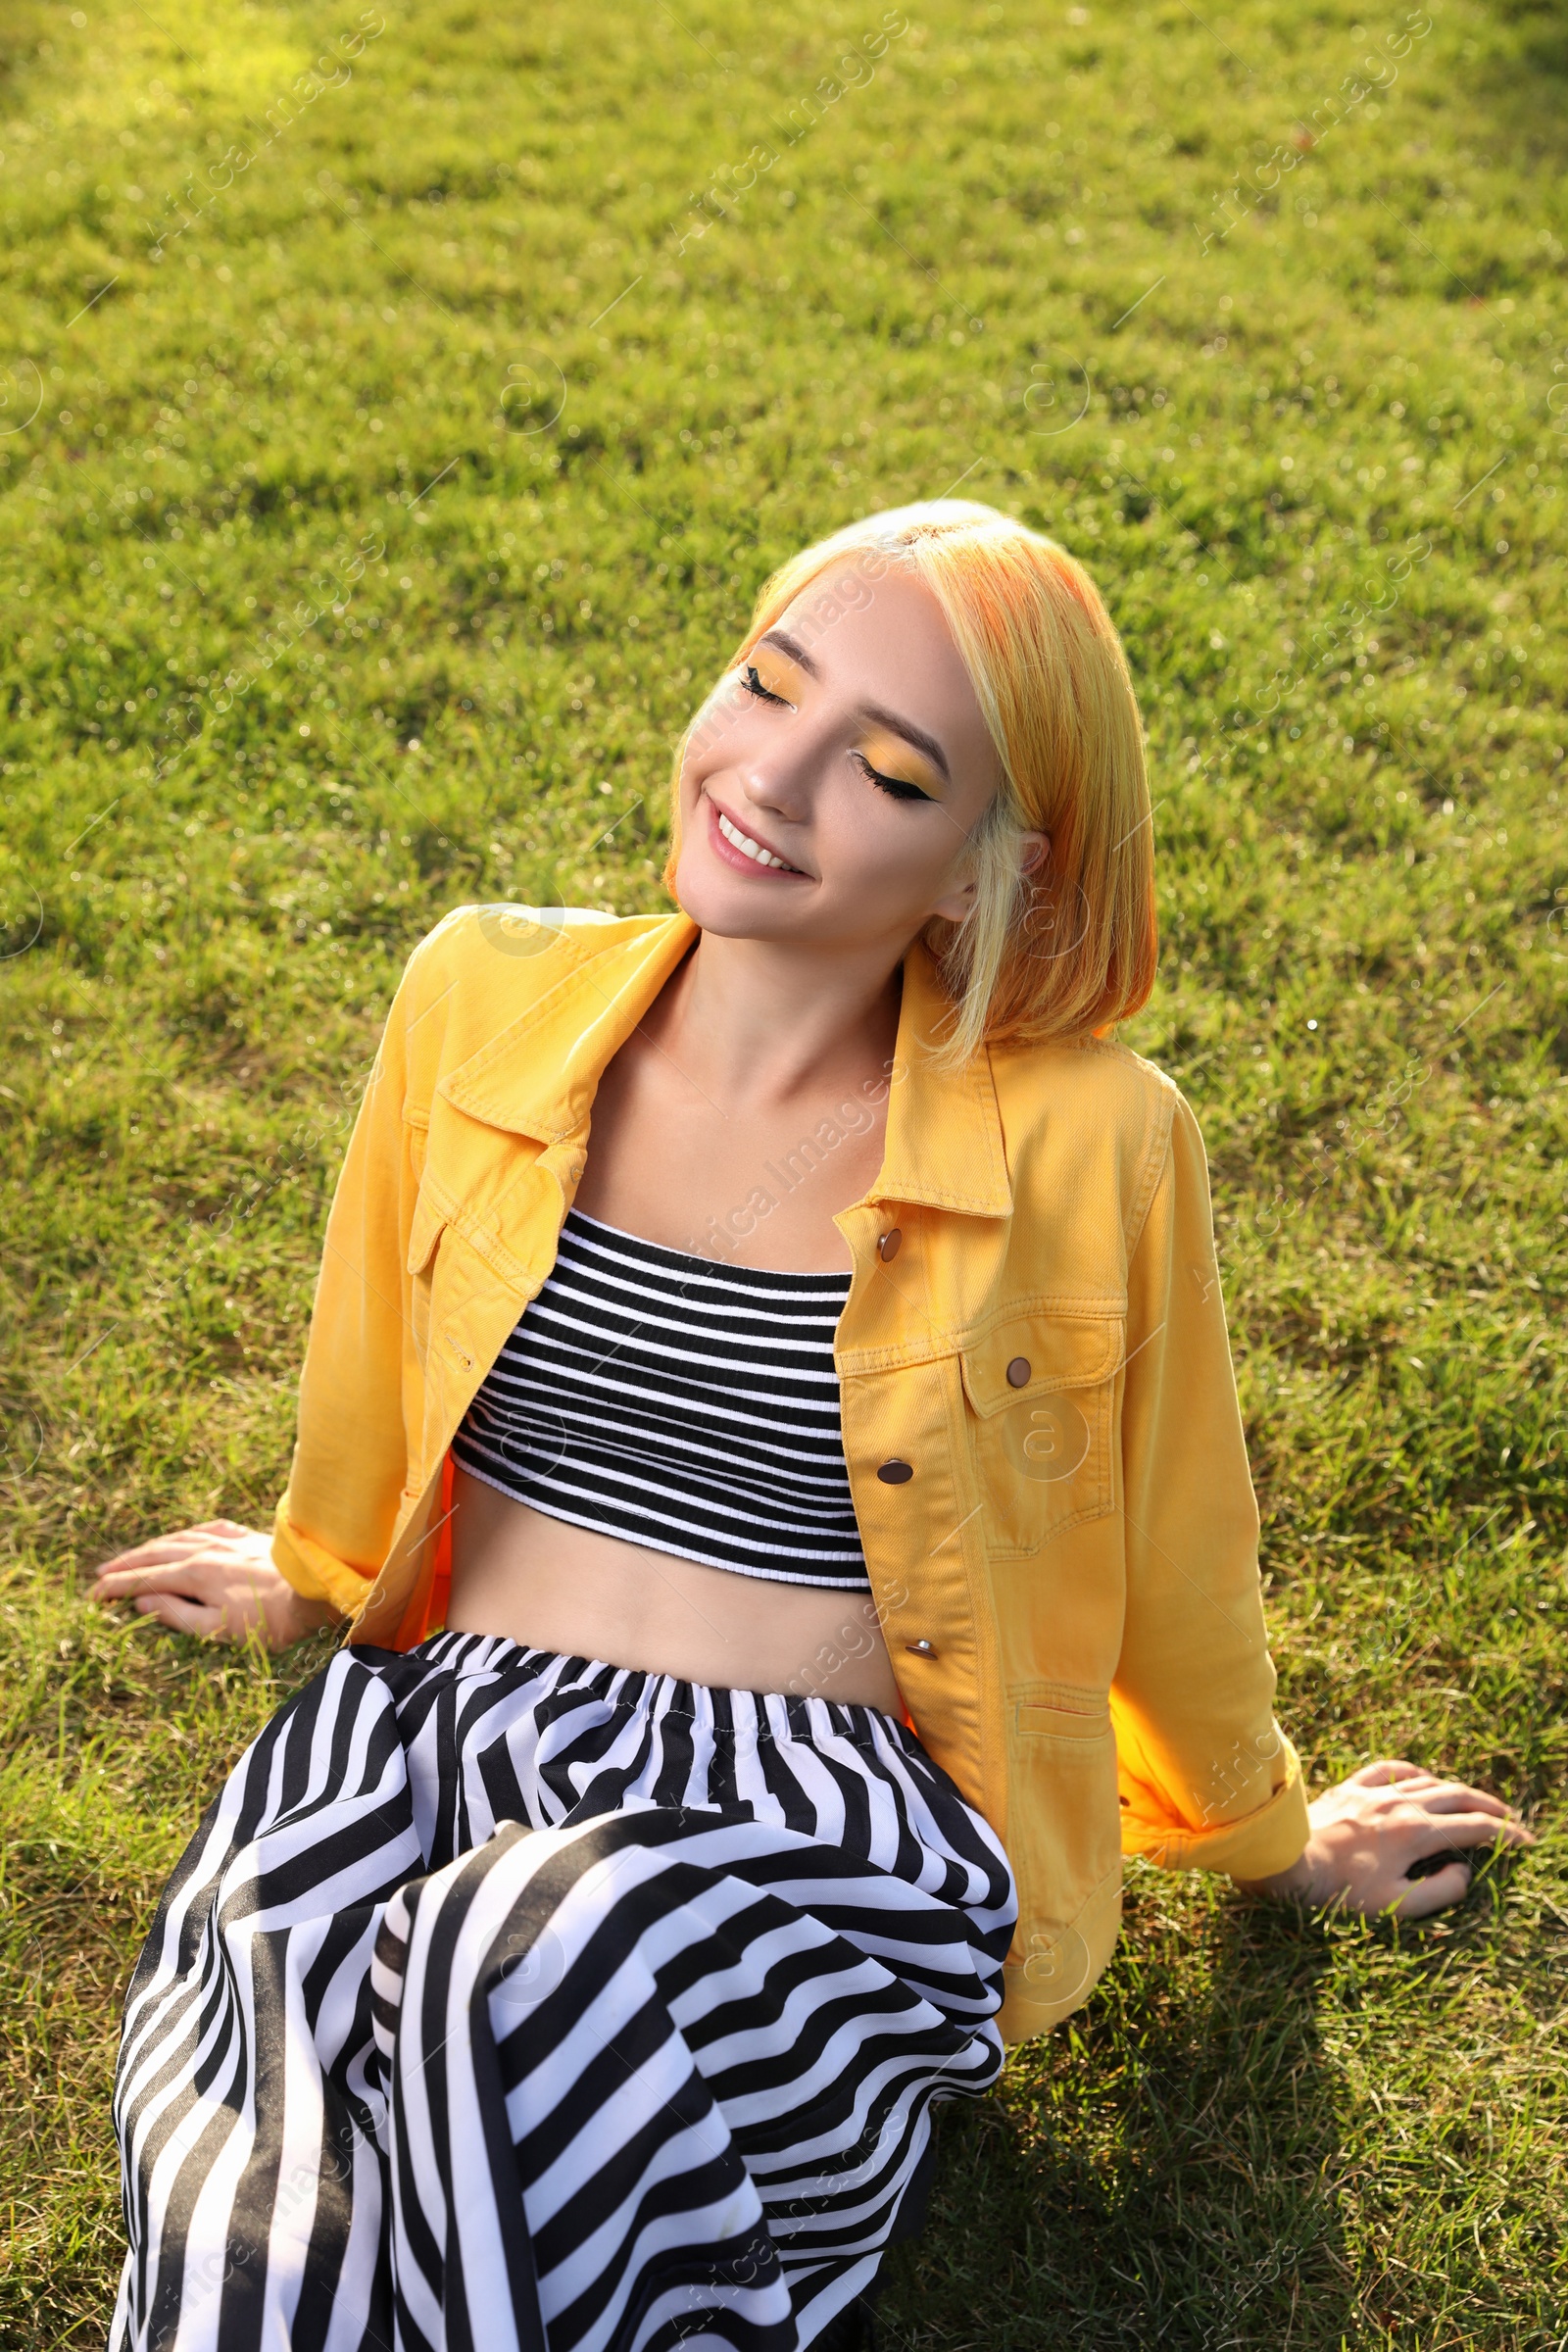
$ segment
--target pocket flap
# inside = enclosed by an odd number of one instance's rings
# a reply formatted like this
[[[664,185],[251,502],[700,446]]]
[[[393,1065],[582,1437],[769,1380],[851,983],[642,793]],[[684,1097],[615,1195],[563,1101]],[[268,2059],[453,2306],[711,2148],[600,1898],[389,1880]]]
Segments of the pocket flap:
[[[1024,1734],[1086,1741],[1104,1739],[1112,1730],[1108,1699],[1090,1690],[1069,1690],[1050,1686],[1037,1686],[1035,1691],[1015,1701],[1016,1730]]]
[[[416,1198],[411,1228],[406,1259],[407,1272],[412,1276],[425,1272],[434,1253],[442,1231],[449,1220],[444,1210],[437,1206],[427,1191],[422,1186]]]
[[[1039,1314],[1016,1317],[1000,1325],[962,1349],[962,1379],[972,1408],[982,1417],[990,1417],[1014,1403],[1054,1393],[1094,1387],[1116,1371],[1123,1348],[1123,1324],[1115,1317],[1077,1318]]]

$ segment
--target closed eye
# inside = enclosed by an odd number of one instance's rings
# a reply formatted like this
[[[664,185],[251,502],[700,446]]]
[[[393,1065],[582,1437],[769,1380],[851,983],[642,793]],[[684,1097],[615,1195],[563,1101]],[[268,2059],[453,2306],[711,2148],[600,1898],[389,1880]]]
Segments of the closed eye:
[[[931,802],[934,797],[906,779],[890,776],[875,768],[862,752],[855,751],[851,756],[857,761],[867,778],[880,789],[899,800]]]
[[[755,664],[748,663],[743,666],[742,679],[743,689],[760,701],[782,707],[790,707],[785,697],[770,690],[762,682]]]

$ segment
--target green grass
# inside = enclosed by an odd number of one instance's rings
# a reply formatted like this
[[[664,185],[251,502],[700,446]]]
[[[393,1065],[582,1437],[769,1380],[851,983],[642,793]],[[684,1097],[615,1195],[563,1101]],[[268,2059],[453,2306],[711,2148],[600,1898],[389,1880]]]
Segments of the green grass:
[[[0,32],[0,570],[8,617],[0,703],[5,1563],[3,1980],[7,2026],[0,2344],[98,2341],[119,2259],[108,2094],[120,1991],[162,1878],[230,1758],[323,1647],[272,1664],[162,1639],[82,1604],[82,1573],[111,1546],[198,1514],[265,1515],[281,1479],[318,1231],[356,1088],[404,952],[451,905],[488,895],[657,907],[668,748],[776,559],[852,514],[954,485],[1044,523],[1090,562],[1127,637],[1151,734],[1165,933],[1160,990],[1129,1034],[1192,1094],[1214,1155],[1220,1246],[1260,1495],[1285,1711],[1317,1777],[1390,1749],[1484,1778],[1530,1811],[1544,1841],[1427,1933],[1292,1923],[1213,1884],[1135,1870],[1123,1952],[1072,2027],[1020,2054],[992,2101],[950,2116],[927,2235],[890,2268],[899,2347],[1550,2349],[1568,2332],[1563,2066],[1564,1240],[1568,828],[1563,806],[1568,49],[1560,7],[1305,5],[923,5],[810,125],[805,101],[881,12],[416,0],[354,51],[355,11],[196,0],[179,9],[13,0]]]

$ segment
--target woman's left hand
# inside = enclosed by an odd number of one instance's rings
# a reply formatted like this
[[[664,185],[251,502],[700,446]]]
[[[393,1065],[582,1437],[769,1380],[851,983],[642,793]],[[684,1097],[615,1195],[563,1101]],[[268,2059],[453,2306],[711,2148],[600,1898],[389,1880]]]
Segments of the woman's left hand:
[[[272,1563],[270,1535],[227,1520],[215,1520],[156,1537],[99,1565],[89,1597],[100,1603],[126,1601],[164,1626],[210,1640],[242,1642],[255,1633],[269,1649],[282,1649],[335,1619],[336,1613],[327,1604],[307,1599],[291,1587]]]
[[[1535,1842],[1511,1807],[1488,1792],[1457,1782],[1442,1780],[1405,1760],[1383,1760],[1361,1769],[1309,1804],[1310,1836],[1304,1852],[1292,1869],[1263,1880],[1238,1880],[1247,1890],[1300,1899],[1314,1907],[1412,1919],[1433,1914],[1461,1900],[1471,1884],[1472,1867],[1468,1859],[1447,1859],[1430,1875],[1411,1879],[1411,1867],[1435,1854]]]

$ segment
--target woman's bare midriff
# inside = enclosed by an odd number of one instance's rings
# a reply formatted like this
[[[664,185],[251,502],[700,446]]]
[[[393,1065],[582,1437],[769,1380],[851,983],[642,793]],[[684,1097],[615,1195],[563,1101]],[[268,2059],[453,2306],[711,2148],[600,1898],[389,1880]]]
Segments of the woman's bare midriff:
[[[809,1694],[902,1712],[891,1663],[869,1593],[752,1577],[697,1563],[555,1520],[500,1493],[458,1468],[453,1489],[453,1580],[446,1623],[455,1631],[509,1638],[526,1645],[715,1687]]]

